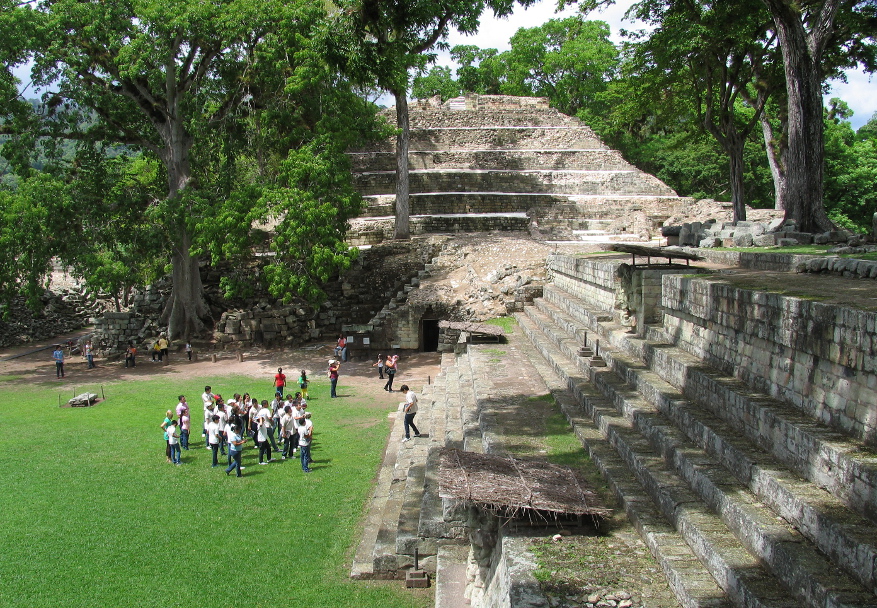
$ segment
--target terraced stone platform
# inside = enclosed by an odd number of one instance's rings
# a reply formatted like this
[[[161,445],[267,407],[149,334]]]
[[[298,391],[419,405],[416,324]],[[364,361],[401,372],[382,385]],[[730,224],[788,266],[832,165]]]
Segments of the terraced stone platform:
[[[466,109],[453,109],[450,103],[440,108],[418,104],[410,105],[411,134],[409,155],[410,211],[413,217],[412,232],[436,232],[538,229],[575,238],[574,230],[588,230],[591,237],[612,221],[638,214],[643,224],[655,229],[689,199],[681,199],[665,184],[626,162],[617,151],[609,149],[585,124],[548,107],[544,100],[498,96],[473,96],[466,99]],[[385,222],[395,214],[395,140],[389,140],[370,149],[350,151],[355,186],[368,202],[363,217],[375,220],[369,230],[391,232]],[[522,223],[519,218],[503,221],[497,217],[524,213],[527,219]],[[447,222],[445,216],[463,214],[473,217]],[[622,236],[637,239],[639,235],[626,234]]]
[[[666,307],[664,325],[652,325],[635,334],[621,324],[592,286],[597,279],[586,260],[570,260],[533,306],[515,316],[543,360],[543,372],[561,399],[570,422],[663,567],[684,606],[714,606],[718,601],[743,608],[771,606],[877,606],[877,534],[871,481],[877,462],[869,448],[862,442],[708,364],[673,342],[681,323],[693,323],[689,314]],[[697,571],[710,573],[714,587],[708,590],[704,582],[686,581],[684,575]],[[586,333],[589,346],[598,348],[599,359],[580,356]],[[676,541],[665,547],[667,538],[684,540],[684,552]]]

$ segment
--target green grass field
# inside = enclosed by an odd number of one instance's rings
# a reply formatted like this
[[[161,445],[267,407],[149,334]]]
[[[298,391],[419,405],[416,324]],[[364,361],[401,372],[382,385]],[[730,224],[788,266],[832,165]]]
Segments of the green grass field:
[[[258,467],[256,450],[249,446],[244,453],[244,478],[226,477],[224,467],[214,468],[200,432],[202,417],[200,397],[205,381],[150,380],[105,385],[107,400],[89,408],[58,408],[58,393],[62,386],[67,400],[71,389],[59,384],[21,384],[4,378],[0,414],[5,432],[0,503],[0,605],[29,607],[135,607],[198,606],[417,607],[431,604],[431,594],[413,594],[397,582],[355,582],[347,579],[358,526],[388,433],[387,410],[347,389],[348,398],[329,400],[327,381],[312,383],[309,407],[315,422],[313,474],[305,475],[296,459]],[[188,396],[193,416],[192,449],[183,452],[183,467],[166,464],[160,422],[182,392]],[[222,395],[264,388],[264,379],[232,377],[205,379]],[[99,388],[82,385],[79,392]]]

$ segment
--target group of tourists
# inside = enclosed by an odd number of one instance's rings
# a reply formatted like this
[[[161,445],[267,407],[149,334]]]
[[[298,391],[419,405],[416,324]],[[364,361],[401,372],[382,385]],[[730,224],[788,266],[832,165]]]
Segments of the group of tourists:
[[[226,475],[234,471],[238,477],[242,477],[242,453],[248,441],[253,441],[258,450],[259,465],[266,465],[277,460],[273,455],[280,453],[280,460],[291,458],[298,452],[303,472],[309,473],[312,460],[310,450],[314,426],[307,408],[307,401],[300,391],[283,397],[282,392],[275,392],[273,400],[259,400],[248,393],[236,394],[226,401],[220,394],[213,393],[210,386],[206,386],[201,398],[204,416],[202,431],[206,449],[212,452],[212,467],[220,467],[219,456],[226,456]],[[180,395],[176,409],[167,411],[161,426],[166,443],[166,456],[169,463],[182,465],[181,452],[190,449],[191,418],[189,405],[184,395]]]

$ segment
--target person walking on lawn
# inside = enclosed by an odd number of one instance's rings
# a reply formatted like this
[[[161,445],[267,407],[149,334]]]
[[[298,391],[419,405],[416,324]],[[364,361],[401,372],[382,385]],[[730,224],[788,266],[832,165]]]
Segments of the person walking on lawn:
[[[229,445],[229,454],[231,457],[231,462],[226,470],[228,476],[232,470],[236,470],[237,477],[242,477],[241,466],[241,456],[243,445],[246,441],[246,436],[240,432],[241,428],[235,424],[232,424],[228,437]]]
[[[336,391],[338,378],[339,376],[340,362],[334,359],[328,361],[328,376],[330,380],[330,398],[336,398],[337,396]]]
[[[300,453],[301,463],[303,472],[308,473],[312,471],[309,467],[310,460],[310,448],[312,437],[312,431],[313,425],[305,418],[303,417],[298,420],[297,434],[298,432],[298,446]]]
[[[278,368],[277,373],[274,378],[274,384],[275,394],[281,399],[286,385],[286,376],[287,375],[283,374],[282,368]]]

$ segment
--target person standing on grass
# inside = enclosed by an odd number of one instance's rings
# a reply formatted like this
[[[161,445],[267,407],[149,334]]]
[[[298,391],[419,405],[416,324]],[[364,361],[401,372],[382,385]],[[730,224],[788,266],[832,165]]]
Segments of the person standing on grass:
[[[171,420],[170,424],[167,430],[168,440],[168,444],[170,451],[170,458],[174,465],[181,465],[180,439],[181,435],[179,431],[177,420]]]
[[[206,437],[206,430],[211,418],[213,414],[212,410],[214,402],[211,386],[207,385],[202,396],[202,401],[204,413],[204,423],[202,437]],[[204,443],[207,444],[206,438]]]
[[[212,467],[217,467],[220,444],[220,434],[222,430],[219,424],[220,417],[214,413],[207,427],[207,442],[212,452]]]
[[[246,440],[246,436],[240,433],[241,428],[236,425],[231,425],[228,438],[229,444],[229,455],[231,460],[225,474],[229,475],[232,470],[236,470],[236,476],[241,478],[242,474],[241,459],[243,445]]]
[[[64,368],[64,353],[62,348],[60,344],[55,344],[53,352],[52,357],[55,363],[56,369],[56,377],[60,379],[65,377]]]
[[[178,403],[176,407],[176,414],[178,419],[181,419],[184,414],[187,415],[189,414],[189,408],[188,404],[184,395],[178,395]]]
[[[226,455],[226,447],[227,441],[225,432],[228,421],[228,414],[224,403],[220,399],[217,408],[216,414],[219,418],[220,436],[220,455]]]
[[[271,422],[271,414],[267,400],[262,400],[262,406],[258,411],[256,420],[257,422],[257,440],[259,448],[259,465],[267,464],[272,461],[271,446],[269,439],[269,430]]]
[[[302,394],[305,399],[307,399],[308,391],[308,386],[309,382],[307,377],[306,370],[302,369],[300,375],[298,379],[298,383]]]
[[[299,418],[297,430],[298,438],[298,447],[300,452],[301,464],[303,472],[308,473],[312,471],[309,467],[310,459],[310,448],[312,437],[312,425],[307,424],[309,421],[304,418]]]
[[[340,367],[340,362],[334,359],[328,361],[328,369],[327,373],[330,380],[330,398],[337,398],[336,390]]]
[[[405,436],[401,442],[406,442],[410,440],[410,433],[409,428],[414,431],[414,437],[420,437],[419,431],[413,421],[418,409],[418,400],[416,394],[406,385],[401,385],[400,390],[405,394],[406,402],[400,403],[400,407],[404,412],[404,428]]]
[[[274,384],[275,394],[280,397],[282,397],[286,383],[286,376],[287,375],[283,374],[282,368],[278,368],[277,373],[274,378]]]
[[[293,427],[295,420],[293,416],[293,408],[286,404],[283,409],[283,413],[280,420],[280,432],[283,443],[282,459],[284,460],[293,456],[298,442],[292,439],[294,438],[297,440],[297,435]]]
[[[169,440],[169,435],[168,430],[173,419],[173,413],[171,410],[167,410],[165,420],[161,423],[160,427],[163,431],[164,437],[166,444],[166,452],[167,462],[170,463],[172,462],[171,457],[171,450]]]
[[[386,359],[385,370],[388,379],[383,389],[389,392],[393,392],[392,387],[395,375],[398,370],[398,362],[399,356],[394,354]]]
[[[180,429],[181,449],[188,451],[189,449],[190,423],[190,418],[188,408],[187,408],[184,414],[180,418]]]
[[[382,354],[378,354],[377,361],[372,367],[377,367],[379,375],[379,379],[384,379],[384,369],[385,365],[384,361],[384,357]]]

